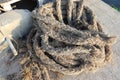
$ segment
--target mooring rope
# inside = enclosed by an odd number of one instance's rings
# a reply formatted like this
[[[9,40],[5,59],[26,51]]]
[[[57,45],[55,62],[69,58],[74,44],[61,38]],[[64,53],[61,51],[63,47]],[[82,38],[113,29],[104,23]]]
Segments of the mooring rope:
[[[40,7],[33,15],[33,19],[35,27],[31,31],[27,39],[27,47],[29,52],[33,57],[34,61],[29,62],[29,65],[25,66],[22,70],[25,74],[27,68],[28,70],[29,68],[31,76],[30,80],[37,80],[35,79],[44,80],[56,80],[60,79],[61,80],[61,78],[57,76],[52,77],[52,76],[57,74],[70,75],[75,75],[80,73],[84,71],[92,71],[97,69],[103,65],[107,62],[111,60],[112,48],[112,46],[115,40],[115,37],[112,37],[105,34],[102,29],[100,25],[95,19],[95,17],[93,13],[88,7],[84,6],[83,1],[85,0],[78,1],[78,2],[64,0],[56,0],[56,2],[54,3],[48,3]],[[26,76],[24,73],[24,76],[22,76],[22,80]],[[62,1],[66,2],[66,4],[60,4],[63,3]],[[68,5],[68,11],[66,6],[64,5]],[[54,74],[51,75],[52,71]],[[65,9],[65,14],[64,12]],[[36,64],[36,69],[35,67]]]

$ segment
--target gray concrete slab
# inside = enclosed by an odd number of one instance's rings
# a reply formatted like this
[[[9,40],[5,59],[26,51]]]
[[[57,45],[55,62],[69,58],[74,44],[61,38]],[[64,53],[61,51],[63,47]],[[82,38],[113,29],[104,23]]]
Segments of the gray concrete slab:
[[[96,16],[98,23],[99,21],[101,25],[102,25],[105,32],[110,34],[112,35],[116,35],[118,37],[118,41],[117,42],[113,47],[113,63],[110,63],[105,66],[96,72],[92,73],[88,72],[89,73],[81,73],[80,75],[72,76],[65,76],[63,80],[120,80],[120,70],[119,65],[120,67],[120,61],[119,63],[120,59],[120,13],[112,8],[108,5],[102,1],[100,0],[86,0],[86,5],[90,7],[94,12]]]
[[[31,14],[32,16],[31,12],[30,12],[26,10],[12,10],[14,11],[9,11],[0,15],[0,31],[2,31],[4,35],[4,36],[0,33],[0,80],[6,79],[5,78],[5,76],[10,74],[15,73],[19,71],[21,67],[19,63],[19,60],[15,60],[11,62],[10,61],[10,60],[13,56],[13,54],[10,49],[9,49],[8,44],[5,40],[4,37],[7,37],[11,36],[13,38],[17,39],[24,36],[24,35],[28,33],[28,32],[31,28],[33,24],[32,23],[32,18]],[[7,46],[8,48],[6,48]]]

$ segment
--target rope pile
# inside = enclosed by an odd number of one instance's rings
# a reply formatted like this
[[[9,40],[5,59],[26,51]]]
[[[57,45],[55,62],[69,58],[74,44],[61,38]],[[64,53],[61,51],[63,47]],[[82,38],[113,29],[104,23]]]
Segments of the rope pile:
[[[59,78],[57,77],[61,74],[66,75],[76,75],[82,73],[80,72],[88,71],[92,71],[97,69],[102,66],[107,62],[111,60],[112,49],[112,45],[113,45],[115,41],[115,37],[112,37],[105,34],[104,33],[100,25],[95,19],[95,17],[93,13],[88,7],[84,6],[84,0],[77,1],[69,0],[56,0],[56,2],[52,3],[48,3],[41,6],[38,10],[34,11],[33,16],[33,20],[35,27],[31,31],[27,39],[27,45],[28,51],[32,56],[33,60],[29,61],[27,65],[23,70],[24,74],[21,78],[26,79],[27,70],[29,73],[29,80],[56,80],[60,79],[61,80],[59,76]]]

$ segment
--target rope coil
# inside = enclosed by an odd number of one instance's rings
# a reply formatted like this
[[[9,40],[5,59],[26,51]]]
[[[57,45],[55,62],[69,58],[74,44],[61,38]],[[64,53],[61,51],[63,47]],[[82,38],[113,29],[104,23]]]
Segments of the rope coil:
[[[60,78],[59,75],[60,74],[67,75],[74,75],[79,74],[84,71],[92,71],[97,69],[102,66],[107,62],[111,60],[112,48],[111,48],[114,43],[116,37],[112,37],[105,34],[104,33],[100,25],[95,19],[95,17],[93,13],[88,7],[84,6],[84,0],[77,1],[69,0],[56,0],[56,2],[54,3],[49,3],[45,4],[38,9],[33,15],[33,19],[35,26],[35,27],[30,33],[27,39],[27,47],[29,51],[32,55],[35,60],[29,63],[29,67],[28,68],[30,71],[31,76],[30,80],[37,80],[35,79],[44,80],[56,80],[60,79],[61,80],[61,76]],[[36,71],[31,70],[32,66],[34,68],[36,67],[32,65],[34,64],[37,65]],[[39,73],[39,76],[35,77],[34,72]],[[26,68],[24,66],[23,72],[25,73]],[[56,77],[54,76],[53,78],[53,75],[57,75],[55,74],[58,74]],[[26,77],[22,77],[23,80]],[[64,2],[64,4],[60,4]],[[51,77],[51,73],[53,73],[52,75]],[[67,5],[68,7],[64,6]]]

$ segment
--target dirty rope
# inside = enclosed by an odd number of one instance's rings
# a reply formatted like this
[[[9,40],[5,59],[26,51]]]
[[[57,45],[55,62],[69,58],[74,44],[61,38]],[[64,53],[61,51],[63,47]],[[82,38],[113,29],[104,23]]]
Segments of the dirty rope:
[[[99,23],[95,21],[95,17],[93,13],[88,7],[84,6],[84,0],[77,1],[69,0],[56,0],[56,2],[54,3],[48,3],[40,7],[38,10],[34,11],[33,19],[35,27],[36,28],[33,28],[29,35],[27,39],[27,44],[28,52],[32,55],[35,60],[36,61],[30,62],[29,63],[29,67],[28,65],[25,69],[24,67],[24,73],[27,68],[28,66],[31,72],[30,80],[57,80],[59,79],[52,75],[54,75],[58,76],[60,72],[60,74],[68,75],[72,75],[79,74],[84,71],[92,71],[97,69],[102,66],[107,62],[111,60],[112,48],[111,48],[115,40],[115,37],[112,37],[105,34],[104,33]],[[25,73],[23,77],[24,79],[25,77]],[[35,75],[40,75],[36,77]],[[58,78],[61,80],[63,79]]]

